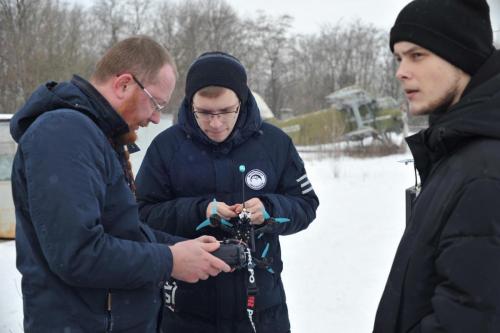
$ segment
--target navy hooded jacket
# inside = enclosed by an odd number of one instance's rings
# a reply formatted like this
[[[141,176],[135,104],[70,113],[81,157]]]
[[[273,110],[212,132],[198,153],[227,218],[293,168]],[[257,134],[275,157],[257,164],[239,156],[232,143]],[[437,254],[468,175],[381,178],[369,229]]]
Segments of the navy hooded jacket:
[[[242,105],[238,120],[230,136],[222,143],[212,142],[199,127],[185,99],[179,113],[179,122],[158,135],[149,148],[137,176],[137,198],[139,202],[141,218],[152,227],[188,238],[194,238],[204,234],[210,234],[221,240],[226,235],[217,229],[208,226],[197,231],[196,227],[204,220],[208,204],[214,199],[229,205],[242,202],[242,187],[245,183],[245,200],[255,197],[260,198],[270,216],[290,218],[290,222],[277,225],[273,231],[256,240],[256,253],[258,257],[273,257],[272,270],[257,268],[256,279],[259,290],[256,299],[257,312],[285,303],[285,295],[280,276],[282,265],[279,236],[296,233],[306,228],[314,220],[319,201],[307,177],[304,165],[289,137],[279,129],[261,121],[260,114],[254,98],[250,95],[246,104]],[[176,311],[193,314],[214,322],[219,319],[228,320],[243,320],[246,316],[246,270],[240,270],[203,281],[193,285],[178,282],[175,299]],[[260,182],[243,181],[238,167],[243,164],[246,168],[246,175],[259,174]],[[275,322],[276,327],[283,327],[287,324]]]
[[[124,160],[123,151],[114,149],[112,145],[117,136],[127,132],[128,126],[103,97],[87,81],[75,76],[72,81],[58,84],[53,82],[40,86],[11,120],[11,135],[19,143],[13,166],[12,179],[13,194],[16,212],[16,232],[17,266],[22,275],[22,287],[24,307],[24,328],[25,332],[142,332],[157,332],[162,303],[161,288],[163,281],[169,279],[172,268],[172,253],[167,245],[179,239],[152,230],[140,222],[135,198],[127,183],[122,166]]]

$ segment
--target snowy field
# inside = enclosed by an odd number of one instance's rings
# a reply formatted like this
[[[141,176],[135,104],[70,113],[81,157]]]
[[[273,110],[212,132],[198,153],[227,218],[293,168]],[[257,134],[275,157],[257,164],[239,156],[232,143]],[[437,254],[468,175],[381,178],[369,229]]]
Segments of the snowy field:
[[[404,228],[405,210],[404,189],[413,183],[413,169],[411,165],[406,166],[398,161],[408,158],[410,154],[364,159],[321,157],[312,153],[303,153],[308,175],[320,199],[320,204],[316,219],[306,231],[281,238],[284,266],[283,275],[293,333],[337,332],[348,333],[371,332],[375,313],[398,243]],[[13,241],[0,242],[0,333],[22,333],[22,303],[20,287],[20,276],[15,267],[15,245]],[[168,118],[159,125],[142,129],[140,145],[144,150],[134,155],[133,164],[136,172],[147,146],[156,133],[169,124]]]
[[[396,162],[409,157],[409,155],[393,155],[388,157],[368,159],[334,159],[311,160],[305,157],[309,177],[320,200],[320,204],[316,219],[307,230],[297,234],[281,238],[284,263],[283,276],[293,332],[300,333],[333,332],[352,333],[371,332],[375,314],[396,249],[404,229],[405,219],[404,190],[413,183],[413,167]]]

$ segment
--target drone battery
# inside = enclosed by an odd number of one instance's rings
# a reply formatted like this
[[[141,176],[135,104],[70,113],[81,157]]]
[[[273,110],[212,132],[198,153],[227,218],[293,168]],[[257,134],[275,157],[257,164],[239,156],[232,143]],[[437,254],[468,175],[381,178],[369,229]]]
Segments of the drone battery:
[[[241,244],[237,244],[231,243],[229,244],[225,243],[221,243],[219,249],[211,253],[215,256],[219,258],[228,264],[232,268],[238,269],[242,268],[246,266],[247,259],[245,253],[245,246]]]

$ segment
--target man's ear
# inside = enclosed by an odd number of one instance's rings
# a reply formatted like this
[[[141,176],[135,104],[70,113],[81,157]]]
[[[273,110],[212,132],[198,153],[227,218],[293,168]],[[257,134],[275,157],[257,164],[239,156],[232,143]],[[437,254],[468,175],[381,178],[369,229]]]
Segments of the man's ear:
[[[132,90],[133,82],[134,84],[133,79],[131,74],[125,73],[127,74],[122,74],[118,76],[117,76],[113,79],[112,86],[113,91],[116,97],[121,100],[126,98],[131,94]]]

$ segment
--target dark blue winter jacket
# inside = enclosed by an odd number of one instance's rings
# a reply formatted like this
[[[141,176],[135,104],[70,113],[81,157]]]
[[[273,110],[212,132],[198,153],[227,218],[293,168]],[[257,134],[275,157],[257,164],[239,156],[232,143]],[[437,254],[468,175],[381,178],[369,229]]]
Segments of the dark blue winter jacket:
[[[291,222],[279,224],[276,229],[256,241],[256,255],[273,258],[272,269],[273,273],[265,269],[256,269],[256,279],[259,290],[256,300],[257,312],[285,303],[285,295],[280,276],[282,265],[279,236],[296,233],[306,228],[314,220],[319,201],[307,177],[304,165],[289,137],[279,129],[261,121],[259,110],[252,95],[242,107],[235,128],[227,140],[222,143],[214,143],[200,130],[186,100],[182,105],[179,114],[179,122],[158,135],[149,148],[137,176],[137,194],[141,218],[152,227],[177,235],[192,238],[209,233],[220,239],[226,236],[215,228],[207,227],[198,231],[194,230],[205,218],[207,206],[214,198],[229,205],[242,202],[242,187],[245,182],[245,200],[255,197],[260,198],[270,216],[291,218]],[[211,278],[193,285],[178,282],[179,286],[176,292],[175,305],[177,311],[195,314],[209,320],[241,320],[246,318],[246,271],[242,270]],[[238,167],[243,164],[246,168],[246,175],[257,174],[261,177],[259,182],[243,181]]]
[[[123,150],[113,148],[114,138],[128,131],[128,126],[103,97],[87,81],[75,76],[71,81],[58,84],[51,82],[38,88],[11,120],[11,134],[19,144],[12,171],[12,183],[16,214],[16,232],[17,266],[22,275],[22,287],[24,307],[24,332],[108,332],[157,332],[162,300],[160,288],[165,280],[169,279],[172,267],[172,254],[167,244],[179,239],[154,231],[140,222],[135,198],[127,184],[122,166],[124,161]]]

